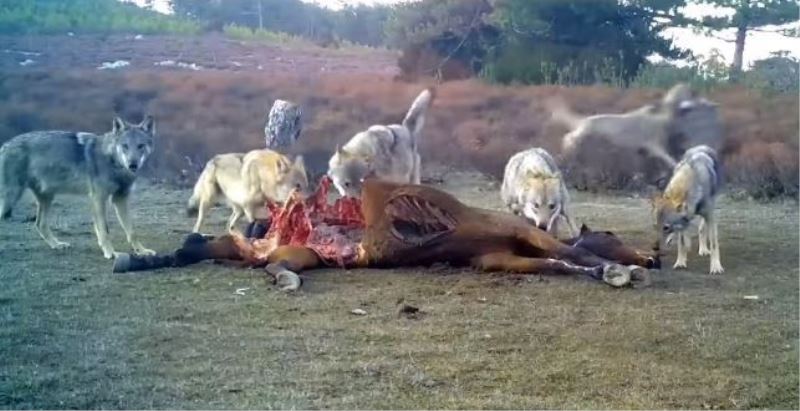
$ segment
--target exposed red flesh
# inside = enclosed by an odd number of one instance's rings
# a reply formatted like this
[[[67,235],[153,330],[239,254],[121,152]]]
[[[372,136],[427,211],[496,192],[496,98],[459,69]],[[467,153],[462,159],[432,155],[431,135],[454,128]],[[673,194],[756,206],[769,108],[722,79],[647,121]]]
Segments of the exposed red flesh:
[[[339,198],[331,206],[327,203],[331,180],[326,176],[321,181],[315,194],[304,200],[296,193],[292,194],[282,206],[272,203],[267,204],[271,218],[270,228],[264,238],[249,242],[241,238],[237,242],[248,259],[255,263],[265,261],[271,252],[281,245],[305,246],[316,252],[326,263],[344,266],[355,261],[364,226],[360,200],[355,198]]]

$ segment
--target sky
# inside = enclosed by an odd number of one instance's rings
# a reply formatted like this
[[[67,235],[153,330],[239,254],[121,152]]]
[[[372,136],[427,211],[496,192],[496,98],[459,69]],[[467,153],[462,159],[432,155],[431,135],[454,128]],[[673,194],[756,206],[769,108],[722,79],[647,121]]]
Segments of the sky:
[[[786,37],[776,33],[755,32],[751,31],[747,37],[744,55],[744,63],[747,68],[753,61],[769,57],[772,52],[785,50],[795,57],[800,58],[800,39]],[[718,49],[728,64],[733,60],[734,44],[706,35],[695,33],[690,28],[671,28],[666,31],[666,35],[672,37],[678,47],[692,50],[695,55],[708,56],[714,48]],[[355,5],[360,4],[394,4],[410,0],[302,0],[309,2],[313,2],[332,9],[338,9],[347,4]],[[711,6],[692,4],[683,11],[690,17],[725,14],[725,10],[717,9]],[[168,0],[156,0],[156,6],[159,11],[168,11]],[[733,30],[717,32],[717,37],[729,39],[734,39]],[[143,0],[132,0],[137,3]],[[795,28],[800,23],[794,23]]]

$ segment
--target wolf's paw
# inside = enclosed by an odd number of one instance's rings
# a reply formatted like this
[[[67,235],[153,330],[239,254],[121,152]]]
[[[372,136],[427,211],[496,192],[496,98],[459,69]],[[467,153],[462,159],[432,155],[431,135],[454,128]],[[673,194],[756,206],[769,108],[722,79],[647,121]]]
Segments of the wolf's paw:
[[[614,287],[622,287],[631,283],[631,270],[627,267],[617,264],[610,264],[603,267],[603,281],[608,284]]]
[[[109,259],[114,259],[119,254],[112,249],[104,249],[102,250],[104,258]]]
[[[700,256],[709,256],[711,253],[710,249],[701,247],[700,249],[699,247],[698,254]]]
[[[712,262],[710,268],[710,274],[717,275],[721,274],[725,271],[724,270],[720,262],[716,261],[717,262]]]
[[[141,246],[139,246],[134,248],[137,254],[147,256],[153,256],[157,254],[154,250]]]
[[[676,261],[673,266],[673,269],[686,269],[687,267],[687,262],[685,261]]]
[[[57,250],[62,250],[70,247],[71,245],[70,243],[56,240],[51,246],[52,249]]]
[[[639,266],[633,265],[627,266],[631,271],[631,285],[635,288],[646,288],[650,286],[652,282],[649,270],[645,268]]]

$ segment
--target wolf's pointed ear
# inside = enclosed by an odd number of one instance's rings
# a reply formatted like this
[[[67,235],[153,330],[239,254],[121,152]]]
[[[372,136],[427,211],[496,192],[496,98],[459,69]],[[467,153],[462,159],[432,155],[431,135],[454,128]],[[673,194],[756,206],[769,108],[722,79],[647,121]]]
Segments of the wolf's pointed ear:
[[[295,157],[294,164],[295,168],[305,170],[305,168],[304,159],[302,155],[298,155]]]
[[[148,133],[152,135],[155,135],[155,121],[153,116],[151,115],[147,115],[140,124],[139,127]]]
[[[112,127],[112,132],[117,133],[124,131],[127,127],[127,126],[124,120],[118,116],[115,116],[113,120]]]
[[[591,229],[584,223],[583,223],[580,228],[580,233],[581,235],[587,233],[591,232]]]
[[[659,192],[654,192],[650,197],[649,201],[651,205],[655,207],[656,206],[663,200],[663,195]]]

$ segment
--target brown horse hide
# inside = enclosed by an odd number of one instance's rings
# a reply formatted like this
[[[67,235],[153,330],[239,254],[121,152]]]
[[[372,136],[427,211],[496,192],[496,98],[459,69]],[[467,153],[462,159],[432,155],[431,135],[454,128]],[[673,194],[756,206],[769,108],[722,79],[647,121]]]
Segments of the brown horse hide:
[[[440,263],[447,263],[454,266],[472,266],[485,271],[504,271],[525,273],[586,275],[614,286],[650,284],[647,268],[657,268],[658,258],[623,245],[614,235],[583,229],[580,237],[563,242],[514,215],[466,206],[449,194],[428,186],[390,183],[372,179],[363,184],[361,200],[341,199],[330,206],[327,202],[329,181],[324,179],[315,195],[304,201],[293,195],[282,207],[271,206],[271,223],[265,237],[257,239],[248,239],[242,236],[224,236],[209,240],[198,238],[188,240],[165,265],[183,265],[204,259],[240,260],[251,266],[269,265],[267,270],[274,274],[276,270],[296,272],[319,267],[385,267],[418,266]],[[118,271],[126,271],[123,260]]]

